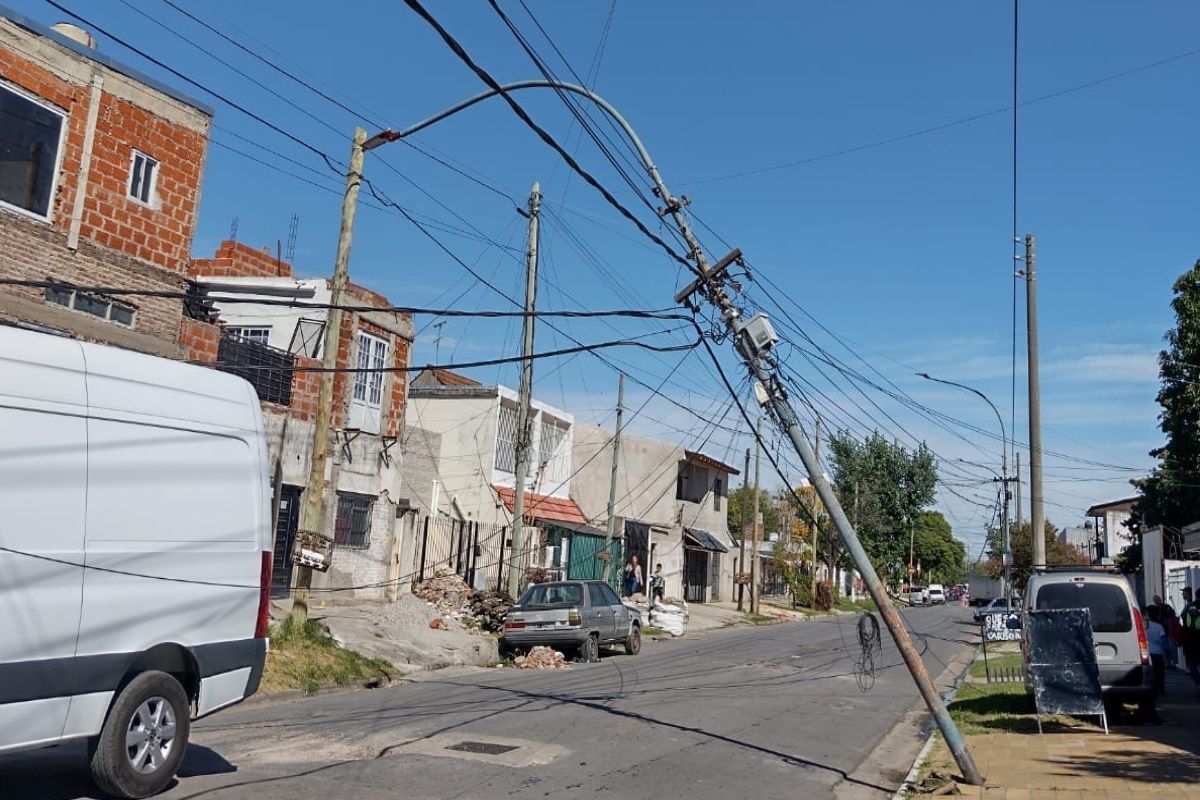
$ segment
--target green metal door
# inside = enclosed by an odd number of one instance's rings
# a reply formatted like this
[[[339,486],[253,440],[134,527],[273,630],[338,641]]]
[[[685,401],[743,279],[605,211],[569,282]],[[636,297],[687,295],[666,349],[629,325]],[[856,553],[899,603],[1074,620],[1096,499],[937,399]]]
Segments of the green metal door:
[[[573,532],[570,539],[569,562],[567,569],[567,578],[574,580],[601,580],[604,576],[605,561],[597,556],[604,551],[605,538],[577,532]],[[620,569],[623,565],[623,539],[614,539],[611,544],[611,559],[614,565],[613,575],[610,584],[619,591],[620,579]]]

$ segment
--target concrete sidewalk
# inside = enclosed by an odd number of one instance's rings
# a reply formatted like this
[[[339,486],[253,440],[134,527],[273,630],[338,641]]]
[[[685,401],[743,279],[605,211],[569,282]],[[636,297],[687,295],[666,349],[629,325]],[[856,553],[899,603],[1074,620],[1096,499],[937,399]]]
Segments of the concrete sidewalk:
[[[1168,671],[1166,697],[1159,703],[1160,725],[1138,724],[1127,718],[1109,721],[1110,733],[1106,735],[1098,722],[1083,721],[1068,727],[1048,726],[1045,734],[1002,732],[966,735],[967,743],[986,782],[984,787],[956,785],[961,795],[989,800],[1037,800],[1048,797],[1057,800],[1116,800],[1132,797],[1154,797],[1162,800],[1200,797],[1200,702],[1189,678],[1181,671]],[[955,775],[944,746],[940,742],[928,760],[933,769]]]

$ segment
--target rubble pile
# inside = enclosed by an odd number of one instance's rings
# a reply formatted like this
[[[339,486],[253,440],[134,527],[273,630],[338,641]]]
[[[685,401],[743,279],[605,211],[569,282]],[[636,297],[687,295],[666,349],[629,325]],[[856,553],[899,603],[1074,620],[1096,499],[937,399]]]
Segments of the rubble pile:
[[[481,629],[492,632],[502,632],[504,624],[504,619],[513,603],[512,599],[507,593],[488,590],[474,592],[469,595],[463,608],[464,613],[476,619]]]
[[[434,577],[415,585],[413,592],[414,596],[431,604],[446,614],[454,615],[461,611],[468,595],[473,591],[454,571],[440,566],[435,572]]]
[[[546,646],[536,646],[531,649],[527,655],[518,656],[514,662],[516,667],[522,669],[555,670],[570,668],[563,653]]]

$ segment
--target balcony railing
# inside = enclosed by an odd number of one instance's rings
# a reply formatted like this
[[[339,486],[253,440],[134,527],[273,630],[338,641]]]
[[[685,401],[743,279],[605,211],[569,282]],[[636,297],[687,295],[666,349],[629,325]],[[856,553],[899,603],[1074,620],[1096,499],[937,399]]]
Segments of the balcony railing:
[[[292,380],[295,356],[288,352],[234,336],[226,335],[220,340],[216,368],[242,377],[251,383],[261,401],[274,403],[286,406],[290,405]]]

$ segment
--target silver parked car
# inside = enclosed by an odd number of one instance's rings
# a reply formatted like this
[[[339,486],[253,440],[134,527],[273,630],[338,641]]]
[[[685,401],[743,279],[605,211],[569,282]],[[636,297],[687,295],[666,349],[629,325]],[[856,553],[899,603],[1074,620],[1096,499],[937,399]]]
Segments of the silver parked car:
[[[1100,682],[1104,697],[1109,700],[1136,702],[1146,710],[1153,708],[1154,697],[1153,678],[1145,626],[1128,582],[1124,576],[1114,571],[1101,571],[1081,567],[1072,569],[1053,569],[1035,574],[1029,578],[1025,604],[1026,610],[1084,608],[1089,609]],[[1025,679],[1027,692],[1034,692],[1027,669]]]
[[[640,612],[625,605],[610,585],[601,581],[562,581],[531,585],[507,614],[501,643],[506,649],[525,648],[541,645],[578,652],[582,659],[589,662],[597,661],[602,644],[622,644],[627,654],[635,655],[640,651],[642,620]]]

